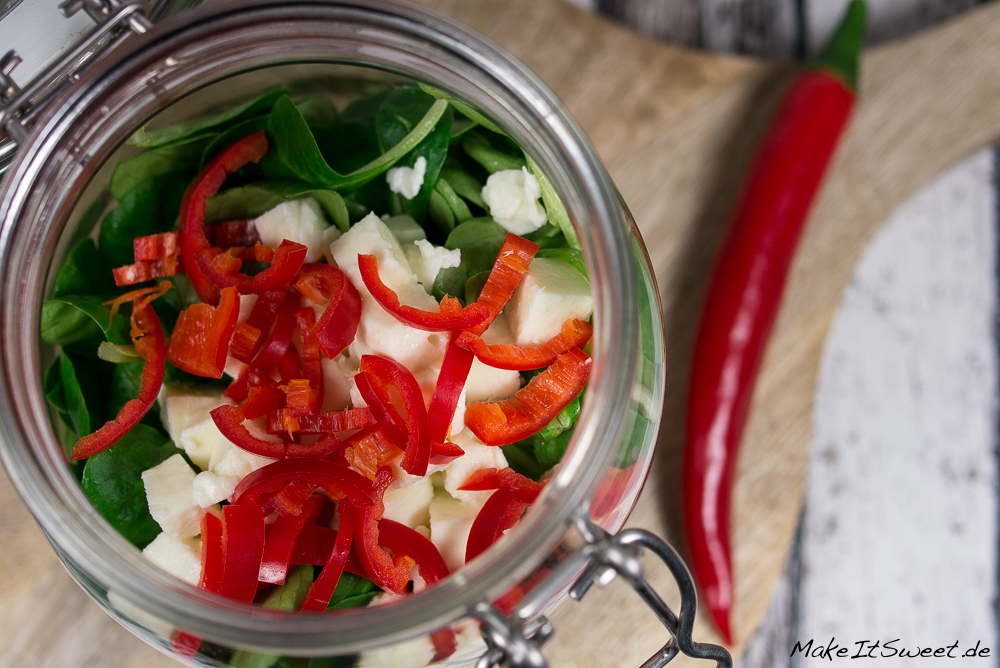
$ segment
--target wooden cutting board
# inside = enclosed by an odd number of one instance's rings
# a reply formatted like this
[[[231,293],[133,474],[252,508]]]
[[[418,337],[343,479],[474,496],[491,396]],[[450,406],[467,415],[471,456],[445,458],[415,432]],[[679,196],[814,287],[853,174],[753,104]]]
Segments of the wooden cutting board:
[[[704,289],[726,217],[749,159],[795,69],[788,65],[684,50],[643,38],[617,25],[554,0],[420,0],[427,5],[463,21],[503,45],[536,72],[566,104],[588,134],[636,216],[654,264],[662,296],[667,344],[666,406],[654,469],[630,523],[662,534],[683,549],[679,531],[679,494],[688,360]],[[812,395],[826,331],[861,251],[894,208],[940,171],[1000,137],[1000,4],[993,2],[917,36],[865,53],[859,107],[810,220],[758,384],[739,466],[733,513],[736,580],[735,626],[740,650],[759,624],[784,565],[800,511],[810,432]],[[0,593],[0,665],[68,668],[96,664],[106,668],[177,665],[139,642],[109,619],[70,581],[5,478],[0,475],[0,502],[9,510],[0,516],[0,571],[6,575]],[[566,604],[554,617],[558,633],[545,650],[553,666],[637,666],[665,641],[667,635],[624,584],[591,592],[582,604]],[[650,579],[674,606],[678,599],[664,569],[651,568]],[[718,641],[709,624],[701,619],[695,629],[696,640]]]

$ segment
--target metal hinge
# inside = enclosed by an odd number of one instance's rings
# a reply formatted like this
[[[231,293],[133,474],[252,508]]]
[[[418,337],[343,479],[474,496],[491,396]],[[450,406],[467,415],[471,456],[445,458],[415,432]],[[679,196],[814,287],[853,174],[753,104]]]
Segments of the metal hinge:
[[[22,87],[13,80],[12,72],[22,59],[11,49],[0,60],[0,129],[8,135],[0,140],[0,174],[9,166],[18,145],[25,141],[34,116],[60,91],[78,78],[83,69],[103,51],[131,34],[146,32],[152,25],[146,16],[146,8],[142,2],[123,2],[119,0],[66,0],[59,6],[63,16],[70,17],[82,9],[95,21],[96,27],[87,37]]]
[[[579,601],[595,583],[603,587],[620,575],[653,611],[670,633],[670,639],[642,668],[660,668],[668,663],[679,653],[695,658],[714,660],[718,668],[732,668],[733,662],[730,653],[721,646],[693,641],[692,634],[697,605],[697,595],[693,580],[684,562],[673,548],[663,540],[645,530],[629,529],[612,536],[592,522],[586,512],[580,512],[575,519],[575,525],[585,541],[584,546],[573,553],[554,570],[547,582],[561,582],[560,573],[583,572],[569,591],[571,597]],[[487,651],[476,664],[476,668],[547,668],[548,663],[539,649],[554,633],[551,623],[540,614],[540,605],[553,593],[543,583],[523,598],[514,614],[508,616],[486,603],[481,603],[470,610],[470,615],[480,621]],[[640,560],[643,548],[650,550],[664,562],[676,581],[681,595],[680,613],[676,615],[647,582]]]

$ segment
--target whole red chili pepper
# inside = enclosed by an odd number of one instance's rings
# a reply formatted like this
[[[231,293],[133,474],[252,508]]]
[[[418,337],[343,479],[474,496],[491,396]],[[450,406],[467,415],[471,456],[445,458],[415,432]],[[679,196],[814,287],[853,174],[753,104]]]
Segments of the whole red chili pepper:
[[[809,209],[854,105],[858,58],[865,27],[866,9],[862,0],[854,0],[830,44],[790,86],[769,132],[759,147],[721,249],[704,308],[694,354],[688,408],[684,479],[685,525],[692,567],[708,608],[726,642],[733,643],[729,614],[734,594],[729,540],[730,496],[737,451],[751,399],[754,382],[780,303],[787,273]]]

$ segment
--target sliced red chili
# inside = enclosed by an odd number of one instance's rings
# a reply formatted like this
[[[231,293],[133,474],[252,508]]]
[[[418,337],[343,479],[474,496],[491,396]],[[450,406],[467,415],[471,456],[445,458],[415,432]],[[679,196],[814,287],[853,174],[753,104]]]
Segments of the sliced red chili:
[[[391,440],[380,427],[374,426],[363,430],[352,436],[345,443],[344,453],[348,462],[357,470],[371,480],[375,480],[378,471],[383,467],[388,465],[402,457],[403,451],[396,445]]]
[[[133,240],[134,256],[135,261],[150,261],[177,255],[181,252],[177,232],[165,232],[159,234],[137,237]]]
[[[413,375],[405,366],[387,358],[371,355],[363,355],[360,364],[360,371],[365,373],[380,404],[386,410],[384,414],[388,414],[388,408],[393,406],[393,399],[389,389],[395,390],[406,412],[405,419],[407,435],[401,467],[412,475],[425,475],[430,457],[430,441],[427,414],[420,389]],[[373,410],[373,415],[378,419],[380,414]]]
[[[320,574],[311,587],[301,608],[302,611],[321,611],[326,610],[337,585],[346,565],[354,535],[355,518],[356,514],[354,508],[349,501],[345,499],[338,506],[340,521],[336,540],[333,549]]]
[[[321,360],[321,352],[313,330],[315,326],[315,316],[312,308],[303,308],[296,313],[296,319],[301,333],[302,343],[302,367],[303,375],[312,391],[308,402],[302,406],[289,404],[288,408],[297,416],[302,415],[317,415],[321,409],[325,393],[325,383]]]
[[[367,373],[360,370],[354,377],[355,385],[365,401],[375,420],[387,436],[401,448],[405,448],[408,440],[409,435],[405,419],[401,417],[392,402],[383,400],[382,393],[376,392]]]
[[[94,432],[79,439],[74,446],[70,455],[71,460],[87,458],[111,447],[144,417],[156,400],[163,380],[166,358],[166,348],[162,326],[153,308],[139,296],[136,296],[131,317],[133,343],[139,355],[145,362],[142,373],[142,383],[137,398],[129,400],[120,410],[115,418],[107,422]],[[166,283],[167,290],[171,284]]]
[[[179,259],[174,256],[147,261],[141,261],[113,269],[112,271],[116,286],[122,287],[176,275],[180,268]]]
[[[277,461],[254,471],[243,478],[238,485],[234,493],[234,504],[259,504],[261,496],[279,491],[289,482],[299,480],[315,484],[324,489],[331,498],[337,500],[348,497],[356,507],[371,505],[376,499],[373,483],[360,474],[343,465],[319,459],[295,458]]]
[[[255,373],[261,376],[270,376],[277,369],[280,361],[290,347],[296,324],[294,314],[299,309],[300,301],[299,296],[292,292],[287,292],[284,300],[276,313],[274,326],[267,341],[260,353],[255,357],[241,376],[229,386],[224,394],[234,401],[241,402],[246,399],[248,392],[248,380]]]
[[[250,387],[247,400],[243,407],[243,418],[249,420],[254,420],[284,408],[285,404],[285,393],[275,386],[268,387]]]
[[[326,412],[315,415],[296,417],[296,426],[292,431],[305,435],[340,432],[360,429],[374,425],[375,421],[370,408],[366,406],[333,412]],[[290,428],[285,418],[292,417],[286,410],[277,410],[268,414],[268,432],[274,434],[287,433]]]
[[[212,410],[210,414],[220,432],[231,442],[246,451],[260,456],[277,459],[294,458],[309,458],[322,459],[345,447],[334,434],[328,434],[314,444],[306,445],[281,441],[276,442],[262,439],[255,436],[244,426],[245,416],[243,406],[222,405]]]
[[[224,561],[222,547],[222,524],[220,519],[212,513],[206,513],[203,517],[201,523],[201,539],[202,543],[200,588],[212,592],[218,593],[221,587],[224,567]]]
[[[379,546],[379,522],[384,511],[382,498],[386,489],[395,479],[391,469],[387,467],[379,470],[374,486],[374,503],[366,507],[356,507],[357,512],[355,533],[356,549],[359,559],[368,577],[380,588],[399,594],[405,593],[410,579],[410,565],[399,560],[395,560]]]
[[[253,220],[238,219],[218,222],[204,227],[205,233],[211,246],[226,248],[237,246],[244,247],[254,246],[261,241],[260,237]]]
[[[291,565],[324,565],[328,560],[335,545],[338,532],[318,524],[305,526],[297,539],[291,558]],[[358,558],[356,549],[351,549],[344,570],[363,577],[368,577]]]
[[[315,520],[326,500],[323,495],[312,495],[305,501],[298,515],[288,514],[280,516],[274,523],[266,539],[260,568],[259,581],[274,584],[283,584],[287,575],[294,547],[303,527]]]
[[[199,251],[195,257],[195,263],[206,278],[218,287],[234,287],[242,294],[255,294],[269,289],[286,287],[291,284],[302,265],[308,250],[306,246],[284,239],[271,257],[271,266],[252,277],[240,272],[242,261],[239,256],[243,249],[236,247],[224,251],[214,247],[209,247]],[[253,259],[265,257],[254,253]]]
[[[475,303],[462,308],[457,299],[445,297],[440,304],[439,312],[432,312],[401,304],[396,292],[384,284],[379,275],[377,258],[373,255],[358,254],[358,263],[362,279],[375,300],[389,313],[399,321],[414,328],[429,331],[452,331],[474,327],[489,318],[489,312],[485,306]]]
[[[208,278],[197,264],[196,257],[198,253],[210,247],[204,228],[207,200],[218,192],[229,174],[252,162],[257,163],[268,151],[268,144],[265,132],[261,131],[240,139],[213,159],[187,189],[181,203],[179,232],[181,250],[180,255],[181,263],[200,299],[205,303],[217,304],[219,296],[219,287]]]
[[[528,504],[519,500],[504,490],[500,489],[493,493],[477,515],[470,530],[466,550],[466,563],[472,560],[493,545],[504,533],[515,525],[522,515]]]
[[[276,317],[278,309],[287,295],[287,291],[277,288],[260,293],[247,319],[236,327],[230,345],[230,353],[235,358],[245,363],[249,364],[263,345],[262,333],[269,331]]]
[[[221,378],[228,354],[229,342],[235,328],[239,312],[239,296],[234,288],[223,288],[217,308],[204,303],[193,304],[180,313],[168,343],[167,358],[175,366],[192,374],[205,377]]]
[[[490,468],[479,470],[471,474],[458,489],[465,491],[477,491],[501,489],[510,494],[519,500],[529,504],[534,503],[538,495],[544,487],[544,483],[536,482],[514,471],[510,467],[502,469]]]
[[[258,579],[265,541],[265,530],[263,508],[255,505],[227,505],[222,510],[222,535],[224,566],[222,581],[219,594],[248,603],[252,601],[257,591]]]
[[[456,345],[470,351],[482,362],[488,366],[508,370],[529,370],[543,368],[552,364],[557,356],[574,348],[581,348],[591,339],[593,328],[589,323],[578,319],[569,319],[564,322],[560,333],[542,345],[537,346],[521,347],[514,345],[487,344],[481,337],[469,331],[461,332],[456,340]]]
[[[589,378],[591,363],[591,358],[577,348],[559,356],[551,366],[536,376],[513,397],[503,400],[471,403],[466,409],[465,424],[482,442],[491,445],[502,445],[516,442],[534,434],[551,422],[581,391]]]
[[[450,572],[439,550],[430,540],[411,528],[393,520],[382,518],[379,522],[379,543],[396,553],[402,553],[414,559],[421,576],[428,584],[432,584],[448,576]]]
[[[362,305],[361,298],[357,290],[338,268],[323,264],[308,264],[303,266],[295,282],[295,289],[312,302],[320,304],[326,303],[327,307],[312,330],[323,353],[332,360],[354,340],[360,322]]]

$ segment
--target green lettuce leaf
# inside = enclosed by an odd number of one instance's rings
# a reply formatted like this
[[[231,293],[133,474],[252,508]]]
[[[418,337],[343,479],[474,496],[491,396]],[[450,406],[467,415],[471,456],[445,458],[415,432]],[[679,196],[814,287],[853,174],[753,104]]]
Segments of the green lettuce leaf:
[[[442,269],[435,280],[434,295],[440,300],[446,294],[462,299],[466,294],[466,284],[470,278],[491,269],[506,237],[507,231],[489,217],[471,219],[456,227],[449,235],[445,245],[449,249],[461,249],[461,262],[458,267]]]

